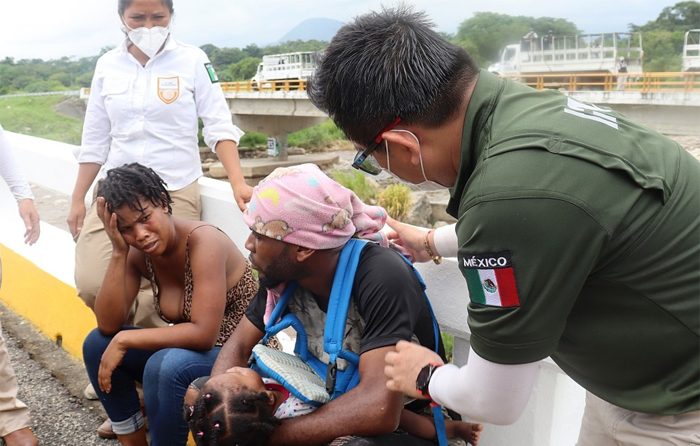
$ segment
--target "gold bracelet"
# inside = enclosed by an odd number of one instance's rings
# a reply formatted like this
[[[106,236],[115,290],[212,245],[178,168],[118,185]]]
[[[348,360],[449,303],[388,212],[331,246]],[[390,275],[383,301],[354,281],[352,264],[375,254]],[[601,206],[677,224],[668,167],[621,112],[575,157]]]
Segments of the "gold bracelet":
[[[442,260],[442,257],[438,255],[436,256],[433,252],[430,247],[429,240],[429,236],[434,230],[432,229],[428,231],[424,240],[424,246],[426,251],[431,258],[434,263],[436,264],[440,264]]]

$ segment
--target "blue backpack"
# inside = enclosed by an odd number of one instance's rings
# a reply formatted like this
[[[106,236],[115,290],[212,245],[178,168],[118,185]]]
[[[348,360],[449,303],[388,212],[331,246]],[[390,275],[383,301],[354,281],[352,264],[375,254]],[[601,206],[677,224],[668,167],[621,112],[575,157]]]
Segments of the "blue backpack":
[[[347,392],[359,383],[359,355],[343,349],[343,342],[352,288],[361,252],[368,240],[350,239],[341,252],[328,305],[324,335],[324,350],[329,356],[328,365],[308,351],[308,340],[306,332],[299,319],[290,312],[280,319],[280,315],[287,307],[298,286],[296,281],[290,282],[286,287],[265,328],[266,333],[262,344],[285,328],[292,327],[297,333],[294,351],[296,358],[285,353],[272,351],[262,346],[256,346],[253,352],[253,367],[263,374],[280,382],[288,391],[307,403],[319,406]],[[439,331],[438,324],[425,292],[426,286],[422,278],[409,261],[402,256],[419,280],[425,300],[432,317],[435,337],[434,341],[436,353],[439,345]],[[433,411],[440,446],[447,446],[444,425],[444,419],[440,406],[434,406]],[[349,363],[345,370],[339,371],[337,361],[340,357]],[[325,395],[318,389],[325,382]]]

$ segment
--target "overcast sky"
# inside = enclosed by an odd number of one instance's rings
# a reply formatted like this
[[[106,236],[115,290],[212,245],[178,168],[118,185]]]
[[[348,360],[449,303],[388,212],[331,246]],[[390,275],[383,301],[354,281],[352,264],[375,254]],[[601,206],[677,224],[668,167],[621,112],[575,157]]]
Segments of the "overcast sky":
[[[262,46],[276,41],[303,20],[310,18],[328,18],[346,22],[355,16],[388,5],[397,4],[394,0],[174,0],[175,16],[172,34],[181,41],[199,46],[208,43],[221,47],[244,47],[252,43]],[[117,0],[0,0],[0,59],[10,56],[18,60],[26,58],[57,59],[66,56],[82,57],[97,55],[102,47],[117,45],[121,40],[120,22],[116,10]],[[676,4],[679,0],[505,0],[406,0],[418,9],[425,10],[437,26],[438,31],[455,33],[460,23],[478,12],[484,11],[538,17],[544,16],[568,19],[586,33],[601,32],[626,31],[629,23],[640,25],[656,19],[663,8]]]

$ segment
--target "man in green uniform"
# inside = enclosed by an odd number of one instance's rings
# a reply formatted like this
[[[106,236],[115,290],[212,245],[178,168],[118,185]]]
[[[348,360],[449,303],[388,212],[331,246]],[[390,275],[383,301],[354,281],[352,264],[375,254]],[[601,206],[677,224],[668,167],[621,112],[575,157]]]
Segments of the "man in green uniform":
[[[470,55],[441,38],[424,15],[401,7],[364,15],[339,30],[324,55],[308,90],[312,103],[328,113],[359,149],[353,166],[374,174],[385,168],[410,183],[431,186],[437,183],[452,190],[447,212],[458,218],[455,253],[461,269],[470,290],[469,317],[472,350],[467,366],[445,365],[429,351],[403,342],[387,358],[388,387],[413,396],[426,396],[478,421],[507,425],[517,420],[531,393],[539,361],[550,355],[563,370],[589,392],[578,445],[700,445],[700,164],[675,142],[611,110],[571,99],[558,92],[540,92],[479,70]],[[432,241],[426,239],[432,256]]]

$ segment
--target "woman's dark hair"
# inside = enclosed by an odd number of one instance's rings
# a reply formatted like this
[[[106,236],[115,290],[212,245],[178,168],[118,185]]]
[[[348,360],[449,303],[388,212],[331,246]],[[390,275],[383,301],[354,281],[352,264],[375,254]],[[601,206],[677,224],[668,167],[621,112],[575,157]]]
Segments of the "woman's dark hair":
[[[163,181],[153,170],[138,163],[130,163],[107,171],[107,176],[98,183],[97,197],[104,197],[108,211],[112,212],[126,204],[133,211],[142,211],[146,210],[141,206],[141,200],[146,199],[156,207],[167,206],[168,212],[172,213],[171,205],[172,201]]]
[[[280,423],[279,419],[274,418],[269,405],[271,399],[266,392],[256,393],[247,388],[238,388],[226,387],[222,389],[211,389],[204,386],[193,407],[185,409],[185,417],[197,446],[267,446],[275,429]]]
[[[118,0],[118,12],[120,16],[124,16],[124,11],[132,4],[133,0]],[[161,2],[167,9],[168,7],[171,17],[174,13],[173,0],[161,0]]]

